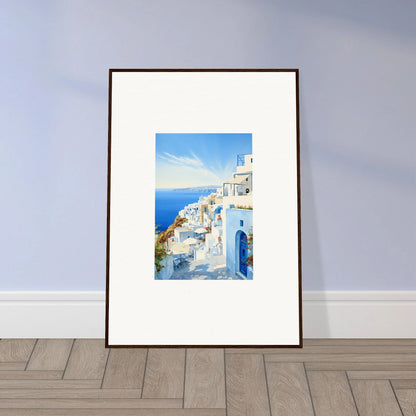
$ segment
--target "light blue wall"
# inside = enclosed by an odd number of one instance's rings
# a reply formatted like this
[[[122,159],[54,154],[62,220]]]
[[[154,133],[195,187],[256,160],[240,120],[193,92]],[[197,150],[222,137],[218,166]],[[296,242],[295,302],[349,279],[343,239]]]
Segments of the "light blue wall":
[[[107,143],[107,87],[108,67],[300,67],[303,254],[304,288],[313,290],[416,289],[415,266],[415,145],[416,4],[408,0],[333,1],[329,0],[191,0],[50,0],[2,0],[0,10],[0,170],[1,207],[0,250],[0,290],[103,290],[105,286],[106,163]]]
[[[227,208],[226,211],[226,262],[228,269],[234,273],[238,270],[239,258],[238,248],[236,246],[236,235],[239,231],[244,232],[247,236],[252,229],[253,225],[253,210],[250,210]],[[247,278],[252,279],[253,278],[252,274],[248,273]],[[243,221],[243,226],[239,225],[241,220]]]

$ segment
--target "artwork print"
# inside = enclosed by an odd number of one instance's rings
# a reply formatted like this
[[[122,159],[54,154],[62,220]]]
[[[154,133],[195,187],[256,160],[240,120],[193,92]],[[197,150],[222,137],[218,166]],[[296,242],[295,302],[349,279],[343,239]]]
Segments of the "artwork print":
[[[157,347],[200,348],[269,347],[298,347],[302,345],[302,320],[300,180],[299,74],[297,69],[109,69],[109,109],[107,189],[106,292],[106,348]]]
[[[155,241],[154,280],[253,280],[254,273],[253,258],[253,243],[254,239],[253,218],[253,158],[251,133],[156,133],[155,138],[156,145],[155,176],[156,180],[155,199]]]

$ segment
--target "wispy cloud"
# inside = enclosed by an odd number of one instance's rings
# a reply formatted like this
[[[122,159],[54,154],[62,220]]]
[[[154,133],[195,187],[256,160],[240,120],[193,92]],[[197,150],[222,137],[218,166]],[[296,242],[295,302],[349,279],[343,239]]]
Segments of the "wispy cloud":
[[[195,168],[200,168],[204,167],[204,165],[202,161],[192,152],[191,155],[193,157],[180,156],[176,156],[167,152],[163,152],[163,154],[158,154],[158,157],[172,164],[181,166],[185,166]]]
[[[221,179],[218,175],[218,172],[214,169],[205,165],[204,163],[195,153],[191,152],[190,156],[178,156],[167,152],[156,154],[160,159],[167,163],[178,166],[183,167],[194,169],[205,176],[215,177],[220,183]]]

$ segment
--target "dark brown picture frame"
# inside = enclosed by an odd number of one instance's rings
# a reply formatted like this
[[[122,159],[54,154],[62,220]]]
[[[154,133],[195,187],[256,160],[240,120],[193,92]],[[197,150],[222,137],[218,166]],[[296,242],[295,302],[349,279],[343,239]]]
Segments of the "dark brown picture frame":
[[[108,112],[108,148],[107,171],[107,220],[106,243],[106,299],[105,322],[105,348],[149,348],[153,347],[162,348],[262,348],[302,348],[303,344],[303,338],[302,293],[302,271],[301,248],[301,193],[300,170],[300,135],[299,112],[299,69],[244,69],[240,68],[236,69],[185,69],[173,68],[169,69],[155,68],[150,69],[145,68],[141,69],[109,69]],[[109,342],[109,298],[110,278],[109,273],[110,267],[110,206],[111,184],[111,142],[112,106],[112,74],[118,72],[291,72],[295,73],[296,78],[296,151],[297,155],[296,160],[297,168],[297,210],[298,216],[297,220],[298,240],[298,272],[299,334],[299,344],[291,345],[187,345],[111,345]]]

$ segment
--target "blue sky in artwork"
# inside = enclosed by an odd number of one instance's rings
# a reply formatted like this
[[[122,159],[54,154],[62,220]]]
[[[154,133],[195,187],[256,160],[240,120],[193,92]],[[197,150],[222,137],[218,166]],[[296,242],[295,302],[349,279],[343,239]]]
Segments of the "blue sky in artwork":
[[[243,154],[252,153],[252,133],[157,133],[156,138],[156,188],[175,188],[192,187],[208,185],[219,185],[230,177],[235,170],[237,154]]]

